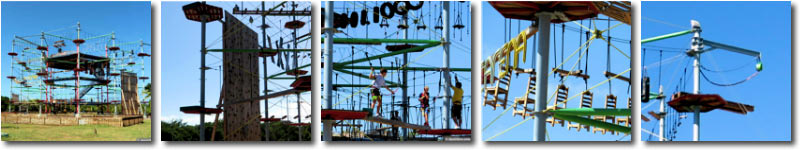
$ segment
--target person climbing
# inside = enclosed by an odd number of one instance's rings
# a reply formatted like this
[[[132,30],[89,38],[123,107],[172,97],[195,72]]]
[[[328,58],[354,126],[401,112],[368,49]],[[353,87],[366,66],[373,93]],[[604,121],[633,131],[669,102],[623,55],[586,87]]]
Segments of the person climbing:
[[[372,102],[370,107],[375,110],[376,114],[375,115],[376,117],[380,117],[381,112],[382,98],[380,91],[380,87],[384,87],[393,94],[394,94],[394,90],[393,92],[386,84],[384,79],[387,74],[387,70],[383,68],[381,68],[380,73],[380,75],[374,75],[374,68],[371,68],[371,70],[369,76],[370,79],[374,79],[372,83],[371,88]]]
[[[429,126],[428,115],[429,111],[429,101],[430,95],[428,91],[429,91],[429,87],[425,85],[424,90],[420,95],[419,97],[420,105],[420,109],[423,116],[425,120],[424,126]]]
[[[461,115],[462,107],[462,103],[463,91],[461,87],[461,81],[460,83],[457,76],[455,76],[455,82],[456,82],[455,86],[450,85],[450,86],[453,90],[453,96],[451,110],[451,116],[455,124],[456,128],[460,128],[462,121]]]

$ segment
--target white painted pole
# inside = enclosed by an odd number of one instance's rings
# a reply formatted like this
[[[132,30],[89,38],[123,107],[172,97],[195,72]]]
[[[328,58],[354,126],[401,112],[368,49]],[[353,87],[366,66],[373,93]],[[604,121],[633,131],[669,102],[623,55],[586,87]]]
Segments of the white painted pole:
[[[449,25],[449,13],[450,1],[444,1],[442,6],[443,8],[442,14],[443,28],[442,36],[443,42],[442,40],[443,50],[443,62],[444,68],[449,69],[449,48],[450,50],[449,43],[449,36],[448,36],[450,28]],[[451,118],[450,117],[452,112],[450,112],[451,104],[451,91],[449,86],[451,85],[450,81],[449,72],[442,71],[443,75],[444,74],[446,86],[445,90],[444,105],[445,109],[443,114],[442,114],[445,119],[444,121],[445,129],[450,129],[450,122]]]
[[[324,74],[325,72],[324,96],[326,104],[326,109],[332,109],[333,107],[332,99],[333,95],[332,93],[333,75],[333,40],[333,36],[335,28],[333,27],[334,1],[327,1],[326,6],[326,14],[325,23],[327,28],[328,29],[324,30],[326,36],[324,53],[325,55],[324,64],[327,65],[323,68],[325,69]],[[323,120],[323,141],[332,141],[332,129],[333,120]]]
[[[547,78],[549,62],[549,51],[550,23],[553,13],[551,12],[542,12],[535,14],[538,18],[539,37],[539,45],[538,50],[536,54],[536,61],[537,67],[540,71],[536,72],[536,89],[536,93],[548,93],[548,78]],[[537,98],[535,110],[534,137],[534,141],[545,141],[546,137],[546,123],[547,115],[542,113],[547,107],[547,94],[537,94]]]
[[[664,137],[665,129],[665,118],[664,118],[666,115],[665,110],[666,100],[662,98],[661,100],[660,98],[660,106],[659,110],[660,114],[659,125],[659,132],[658,137],[659,135],[659,141],[666,141],[666,138]],[[663,87],[659,86],[659,93],[660,95],[663,91]],[[646,93],[646,96],[649,96],[649,93]]]
[[[700,28],[700,24],[697,20],[692,20],[691,22],[694,34],[692,38],[691,47],[694,54],[693,57],[694,57],[693,72],[694,72],[693,77],[694,83],[693,85],[694,89],[693,94],[700,94],[700,82],[699,78],[700,70],[699,71],[700,63],[700,54],[703,47],[702,39],[700,36],[701,29]],[[693,141],[699,141],[700,131],[699,132],[700,120],[700,115],[699,106],[692,106],[692,109],[694,109],[694,113],[693,136]]]

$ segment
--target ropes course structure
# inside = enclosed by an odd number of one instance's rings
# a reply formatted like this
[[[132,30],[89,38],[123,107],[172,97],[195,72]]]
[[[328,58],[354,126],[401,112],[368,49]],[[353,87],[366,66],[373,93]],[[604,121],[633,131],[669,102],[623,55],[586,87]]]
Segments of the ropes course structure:
[[[88,118],[126,116],[135,116],[135,121],[119,125],[127,126],[135,122],[140,123],[141,119],[147,117],[145,104],[150,102],[149,93],[145,94],[145,86],[150,84],[149,72],[150,60],[150,44],[142,40],[124,41],[129,39],[118,40],[114,32],[99,33],[95,30],[82,28],[80,22],[76,24],[56,29],[28,35],[14,35],[9,49],[3,49],[11,58],[9,67],[10,73],[6,78],[12,81],[8,86],[12,97],[8,112],[15,113],[10,107],[16,105],[38,106],[38,115],[56,115],[74,114],[74,118]],[[78,125],[77,121],[73,123],[62,123],[58,125]],[[18,123],[26,123],[39,124],[34,121],[28,122],[19,121]],[[4,114],[4,120],[11,117]],[[139,97],[140,93],[148,96]],[[89,113],[82,117],[81,113]],[[23,120],[24,116],[16,116]],[[45,125],[51,123],[38,122]],[[139,79],[142,83],[136,84]]]
[[[310,105],[311,77],[309,69],[311,58],[310,28],[311,14],[311,2],[276,1],[269,4],[261,1],[260,5],[255,2],[220,2],[219,5],[226,5],[231,11],[201,2],[190,3],[182,7],[187,20],[201,22],[201,68],[200,105],[186,106],[179,108],[185,114],[200,114],[200,122],[205,122],[205,115],[215,114],[215,117],[210,139],[206,139],[204,123],[199,124],[200,141],[221,139],[227,141],[249,141],[270,140],[270,126],[275,122],[298,127],[298,141],[304,141],[303,133],[310,133]],[[206,107],[205,100],[206,70],[220,71],[220,96],[215,107]],[[222,34],[209,44],[205,42],[206,23],[218,22],[222,23]],[[284,116],[275,116],[270,109],[274,107],[279,107],[286,111]],[[222,119],[224,135],[216,135],[218,121],[220,121],[220,115],[224,115]],[[216,63],[206,64],[206,55],[214,56]],[[223,43],[221,49],[211,49],[219,43]],[[290,116],[291,111],[296,111],[296,116]],[[259,91],[259,84],[263,85],[263,89]],[[260,15],[260,23],[256,23]],[[297,110],[289,110],[293,106]],[[260,114],[263,107],[264,113]],[[261,122],[267,125],[261,126]],[[214,54],[221,54],[221,57]],[[262,108],[261,100],[264,104]]]
[[[647,47],[651,43],[666,39],[680,37],[684,35],[692,35],[690,42],[691,49],[671,48],[675,50],[686,50],[674,52],[679,54],[664,60],[664,47],[643,48],[643,62],[648,63],[644,59],[649,51],[658,51],[659,61],[643,66],[642,91],[641,99],[643,104],[650,103],[642,107],[642,113],[657,101],[659,105],[658,112],[652,110],[648,112],[649,116],[642,115],[643,124],[653,119],[658,121],[652,127],[659,127],[657,132],[642,128],[642,132],[647,133],[649,141],[654,137],[659,141],[674,141],[678,132],[677,128],[681,126],[683,119],[693,116],[693,141],[700,141],[700,114],[718,109],[744,115],[754,111],[754,106],[727,100],[718,94],[700,92],[700,76],[713,85],[723,87],[739,85],[756,77],[763,69],[760,52],[708,40],[700,37],[702,30],[699,21],[691,20],[691,29],[649,38],[642,40],[643,47]],[[710,73],[727,73],[732,71],[741,70],[751,63],[741,65],[732,69],[713,69],[706,67],[704,63],[700,62],[701,55],[708,57],[714,57],[710,54],[703,54],[716,50],[722,50],[752,57],[755,69],[751,75],[739,81],[728,83],[721,83],[713,80],[705,74]],[[674,80],[676,73],[667,78],[662,76],[662,70],[665,66],[677,64],[673,62],[678,62],[676,69],[683,68],[683,75],[678,80]],[[658,78],[657,79],[658,91],[653,90],[652,81],[648,72],[652,69],[657,69]],[[683,92],[689,79],[686,75],[688,68],[692,71],[693,92]],[[675,84],[675,93],[668,97],[664,93],[665,84],[669,89]],[[672,82],[662,83],[662,77],[668,81],[678,81],[677,83]],[[690,63],[684,58],[689,58],[692,63],[691,69],[688,65]]]
[[[458,141],[471,140],[471,96],[459,93],[470,93],[470,24],[470,2],[456,1],[431,2],[427,1],[378,1],[376,2],[325,2],[322,9],[323,55],[323,101],[322,105],[323,141]],[[374,87],[372,83],[375,78],[384,78],[386,87]],[[379,75],[379,70],[387,70],[385,76]],[[462,58],[452,60],[452,67],[450,58]]]
[[[483,131],[500,131],[496,133],[484,133],[487,137],[484,141],[491,141],[522,125],[528,121],[533,120],[533,141],[566,140],[570,139],[551,139],[552,134],[574,134],[579,136],[609,134],[613,140],[620,140],[630,135],[631,125],[630,66],[625,63],[611,63],[615,61],[630,62],[630,40],[624,40],[611,34],[612,28],[627,27],[630,32],[630,2],[604,1],[584,2],[576,1],[572,2],[487,2],[505,19],[506,33],[510,39],[482,61],[482,71],[484,118],[492,121],[484,121]],[[593,43],[598,40],[604,42],[602,46],[605,50],[605,59],[590,58]],[[569,40],[573,40],[580,46],[570,54],[565,55],[564,43],[570,44]],[[530,69],[524,66],[528,59],[528,39],[534,39],[531,56]],[[597,101],[593,99],[596,94],[605,93],[605,101]],[[509,113],[522,120],[500,119]],[[518,21],[519,33],[515,35],[512,20]],[[615,94],[614,88],[626,89],[626,95]],[[574,128],[576,132],[555,132],[555,128],[565,128],[569,131]],[[621,49],[613,43],[628,44],[628,50]],[[523,27],[521,21],[529,21],[531,26]],[[605,84],[609,85],[607,89],[595,89]],[[577,37],[565,39],[567,35],[571,36],[577,32]],[[597,76],[606,77],[600,80],[589,78]],[[558,80],[556,84],[548,83],[548,80]],[[503,126],[499,123],[509,123],[513,126]],[[603,21],[607,29],[600,29]],[[553,64],[549,65],[549,58],[553,58]],[[583,84],[584,88],[572,87]],[[568,103],[576,99],[577,103]],[[557,34],[560,26],[561,35]],[[553,55],[548,54],[552,48]],[[586,135],[580,132],[585,129]],[[567,30],[575,32],[570,34]],[[600,103],[601,107],[594,104]]]

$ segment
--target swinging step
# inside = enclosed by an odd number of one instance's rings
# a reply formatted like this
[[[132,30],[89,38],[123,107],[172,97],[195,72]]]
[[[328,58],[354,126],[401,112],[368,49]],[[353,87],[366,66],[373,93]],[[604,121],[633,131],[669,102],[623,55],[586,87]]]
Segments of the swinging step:
[[[631,81],[629,77],[627,77],[613,73],[606,71],[605,70],[604,74],[606,78],[612,78],[616,76],[616,80],[617,79],[628,82],[629,84]]]
[[[571,76],[573,76],[583,78],[585,80],[589,78],[590,77],[586,74],[583,74],[583,70],[568,71],[566,70],[555,68],[552,69],[562,77]]]
[[[527,103],[535,104],[535,99],[532,98],[518,97],[516,99],[515,97],[515,102],[520,104]]]

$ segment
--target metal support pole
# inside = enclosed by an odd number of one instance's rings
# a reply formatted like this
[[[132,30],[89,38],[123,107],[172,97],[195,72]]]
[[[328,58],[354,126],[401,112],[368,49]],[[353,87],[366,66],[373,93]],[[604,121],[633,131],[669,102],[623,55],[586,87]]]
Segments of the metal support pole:
[[[325,71],[324,72],[325,79],[324,88],[324,96],[326,104],[326,109],[332,109],[333,107],[332,99],[333,95],[332,93],[333,75],[333,36],[335,28],[333,26],[333,19],[334,13],[333,9],[334,3],[333,1],[327,1],[326,6],[326,18],[325,23],[326,29],[322,30],[325,32],[326,39],[331,39],[326,41],[324,51],[325,56],[324,63],[327,66],[324,66]],[[323,141],[332,141],[332,120],[323,120]]]
[[[74,102],[76,103],[76,112],[75,117],[80,117],[80,95],[79,91],[80,87],[80,71],[77,70],[80,70],[80,58],[81,54],[80,53],[80,44],[77,44],[77,48],[76,53],[77,57],[76,62],[76,69],[74,72],[76,77],[75,98]],[[78,22],[77,25],[77,30],[78,36],[77,34],[77,39],[80,39],[80,30],[81,32],[80,26],[80,22]],[[41,34],[43,34],[42,38],[44,39],[44,33]]]
[[[298,124],[302,122],[301,107],[300,92],[296,92],[297,107],[298,119]],[[293,57],[294,62],[294,66],[293,70],[295,73],[295,80],[296,82],[299,77],[299,73],[297,73],[298,65],[298,52],[294,50],[294,59]],[[297,41],[297,28],[293,29],[293,41],[294,49],[297,49],[298,44]],[[298,141],[302,141],[302,126],[298,126]],[[293,6],[292,12],[295,12],[296,5],[294,1],[292,3],[292,8]],[[293,15],[291,19],[296,20],[296,16]]]
[[[265,98],[264,105],[265,109],[264,116],[266,118],[264,123],[265,125],[264,129],[265,131],[265,141],[270,141],[270,124],[269,117],[270,119],[269,112],[269,102],[268,98]],[[267,58],[266,54],[262,59],[262,64],[264,69],[263,74],[264,72],[264,95],[268,95],[268,73],[267,68],[268,70],[267,63]],[[262,33],[262,47],[267,48],[267,41],[265,30],[266,30],[265,25],[266,15],[262,15],[262,27],[261,25]],[[262,6],[262,10],[266,10],[265,7],[265,3],[263,0],[261,4]]]
[[[659,141],[666,141],[665,137],[664,139],[665,127],[665,118],[666,114],[665,110],[666,100],[662,98],[660,101],[660,105],[659,110],[661,118],[660,120],[659,118],[659,134],[658,132],[659,137]],[[659,90],[659,94],[662,93],[663,93],[662,90],[663,89],[660,85]],[[649,93],[647,93],[645,94],[649,96]]]
[[[408,84],[407,80],[408,76],[407,76],[408,71],[404,67],[407,65],[408,61],[408,53],[403,53],[403,65],[402,76],[402,80],[401,82],[403,86],[401,87],[403,91],[402,96],[401,94],[402,99],[403,115],[402,120],[404,123],[408,123],[408,118],[409,114],[408,109],[409,100],[408,95],[408,87],[407,89]],[[407,128],[403,128],[402,130],[401,128],[401,134],[400,138],[403,142],[407,134]],[[403,24],[407,25],[408,27],[408,15],[406,14],[407,15],[403,15]],[[408,28],[404,29],[403,35],[404,39],[408,39]]]
[[[699,137],[700,133],[699,134],[700,116],[700,106],[694,105],[696,106],[692,106],[692,108],[694,111],[694,116],[693,133],[693,141],[699,141]]]
[[[550,72],[548,68],[549,64],[549,51],[550,23],[553,13],[551,12],[541,12],[536,14],[538,18],[539,37],[539,47],[536,54],[536,61],[538,72],[536,72],[538,78],[536,78],[536,92],[541,94],[537,94],[537,98],[535,110],[534,137],[534,141],[545,141],[546,137],[546,121],[548,115],[541,113],[547,108],[547,94],[543,94],[548,92],[548,81],[547,74]]]
[[[201,64],[200,71],[201,69],[201,74],[200,97],[200,106],[204,108],[205,106],[205,72],[206,68],[205,64],[206,64],[205,56],[207,52],[206,51],[205,43],[206,27],[206,20],[208,16],[204,15],[205,16],[201,16]],[[205,141],[205,125],[204,127],[205,119],[205,113],[201,112],[200,115],[199,133],[200,137],[199,140],[201,141]],[[205,4],[205,2],[202,3]]]
[[[692,38],[691,46],[693,55],[689,55],[694,57],[693,72],[694,72],[693,76],[694,84],[693,83],[694,89],[694,94],[700,94],[700,82],[699,78],[700,72],[699,68],[700,66],[700,54],[703,47],[702,39],[700,36],[701,29],[700,28],[700,23],[695,20],[691,20],[692,28],[692,32],[695,34]],[[699,133],[700,117],[699,106],[693,106],[694,112],[693,138],[693,141],[699,141]]]
[[[443,56],[443,64],[445,69],[449,69],[449,52],[450,48],[449,39],[449,29],[450,31],[449,22],[449,12],[450,2],[448,1],[444,1],[442,6],[443,8],[442,12],[443,30],[442,34]],[[444,74],[445,86],[448,86],[445,89],[444,105],[445,109],[443,115],[445,119],[444,121],[445,129],[450,129],[451,111],[450,113],[451,103],[451,92],[449,85],[451,87],[449,72],[442,71],[442,74]]]

